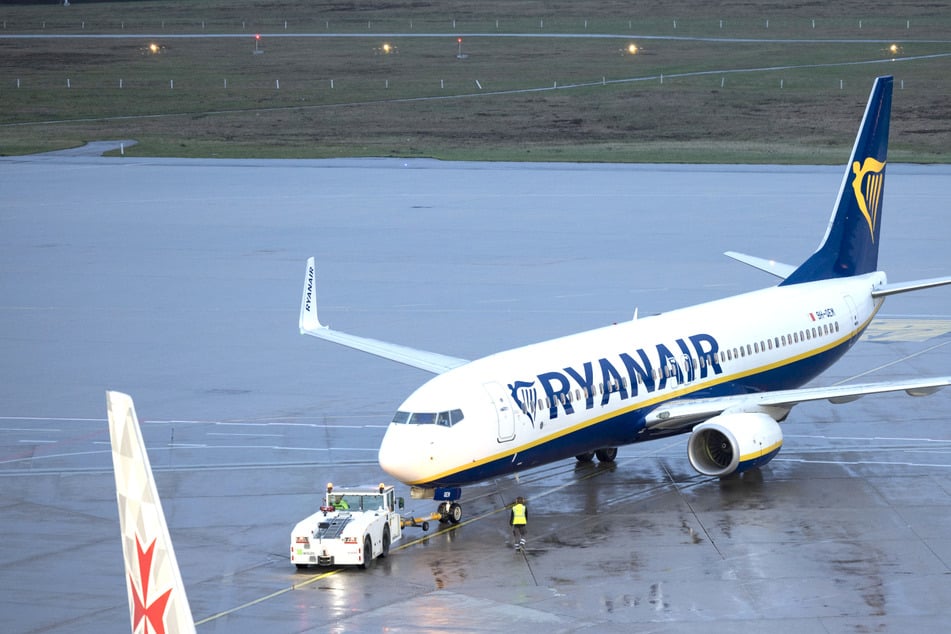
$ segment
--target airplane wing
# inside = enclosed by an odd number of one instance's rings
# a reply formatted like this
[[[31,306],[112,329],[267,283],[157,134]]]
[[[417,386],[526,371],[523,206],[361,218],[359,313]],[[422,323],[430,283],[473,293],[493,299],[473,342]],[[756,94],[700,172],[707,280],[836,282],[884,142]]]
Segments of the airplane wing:
[[[726,251],[724,255],[780,278],[784,279],[793,273],[796,267],[791,265],[786,264],[733,251]]]
[[[302,294],[299,325],[301,334],[309,335],[433,373],[439,374],[468,363],[468,360],[416,349],[400,345],[332,330],[320,322],[317,315],[315,273],[315,259],[311,256],[307,262],[305,282]]]
[[[676,400],[660,405],[646,416],[646,424],[649,429],[660,430],[676,430],[688,427],[723,413],[750,411],[768,411],[778,419],[783,418],[795,404],[809,401],[826,400],[835,404],[846,403],[870,394],[903,391],[912,396],[925,396],[951,384],[951,376],[899,381],[804,388],[718,397]]]
[[[195,633],[195,626],[179,569],[132,400],[128,395],[108,390],[106,399],[124,559],[133,632],[170,632]]]

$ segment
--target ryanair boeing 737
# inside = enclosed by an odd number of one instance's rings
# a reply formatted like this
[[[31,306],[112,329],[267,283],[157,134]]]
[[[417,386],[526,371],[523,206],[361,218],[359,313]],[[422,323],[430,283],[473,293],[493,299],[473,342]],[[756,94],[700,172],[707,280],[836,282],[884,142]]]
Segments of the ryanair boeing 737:
[[[818,249],[797,268],[730,251],[726,255],[780,277],[777,286],[493,354],[473,361],[408,348],[329,329],[318,320],[315,298],[315,262],[309,258],[300,312],[301,332],[437,374],[406,398],[389,424],[378,453],[381,469],[411,487],[413,498],[438,500],[441,521],[459,522],[461,487],[563,459],[614,461],[619,446],[688,432],[687,453],[691,465],[701,474],[722,477],[764,465],[777,455],[784,439],[779,424],[797,403],[822,399],[841,404],[869,394],[902,390],[913,396],[925,395],[951,383],[951,376],[828,387],[801,387],[836,362],[857,341],[889,295],[949,284],[951,277],[892,284],[877,267],[893,78],[881,77],[875,81],[827,229]]]

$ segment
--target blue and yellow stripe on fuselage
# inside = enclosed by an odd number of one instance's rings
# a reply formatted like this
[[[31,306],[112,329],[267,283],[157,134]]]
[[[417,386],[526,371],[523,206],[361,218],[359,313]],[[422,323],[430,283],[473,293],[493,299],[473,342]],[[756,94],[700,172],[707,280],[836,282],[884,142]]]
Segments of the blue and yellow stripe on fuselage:
[[[796,357],[731,375],[712,377],[701,384],[686,385],[665,394],[653,395],[626,408],[613,410],[577,423],[555,433],[538,438],[425,480],[406,484],[424,487],[442,487],[461,486],[503,476],[548,463],[573,457],[581,453],[599,448],[620,446],[689,432],[693,425],[677,429],[648,429],[645,424],[645,416],[660,404],[674,399],[716,397],[794,388],[803,385],[836,362],[858,339],[871,320],[872,316],[861,326],[824,346],[813,349]],[[739,471],[756,467],[769,461],[782,448],[780,444],[765,449],[754,456],[742,456]]]

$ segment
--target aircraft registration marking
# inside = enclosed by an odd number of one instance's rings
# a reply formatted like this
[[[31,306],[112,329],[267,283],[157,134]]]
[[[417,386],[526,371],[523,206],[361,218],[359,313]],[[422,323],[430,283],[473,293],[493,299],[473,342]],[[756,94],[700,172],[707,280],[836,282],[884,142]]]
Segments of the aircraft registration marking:
[[[829,307],[827,308],[810,313],[809,315],[812,321],[816,321],[824,319],[830,319],[835,317],[835,312],[834,308]]]
[[[946,335],[951,333],[951,320],[935,319],[901,318],[879,318],[870,324],[866,331],[865,336],[869,341],[890,342],[919,342]]]

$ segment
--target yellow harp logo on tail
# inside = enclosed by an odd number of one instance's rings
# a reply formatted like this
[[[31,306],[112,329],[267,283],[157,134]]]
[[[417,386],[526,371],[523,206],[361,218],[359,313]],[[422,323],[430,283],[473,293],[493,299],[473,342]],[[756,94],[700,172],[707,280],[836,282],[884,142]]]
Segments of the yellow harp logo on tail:
[[[874,242],[874,229],[878,220],[881,203],[881,198],[884,176],[882,172],[886,163],[878,161],[871,157],[867,157],[861,166],[857,160],[852,165],[852,170],[855,177],[852,184],[857,203],[869,227],[872,242]]]

